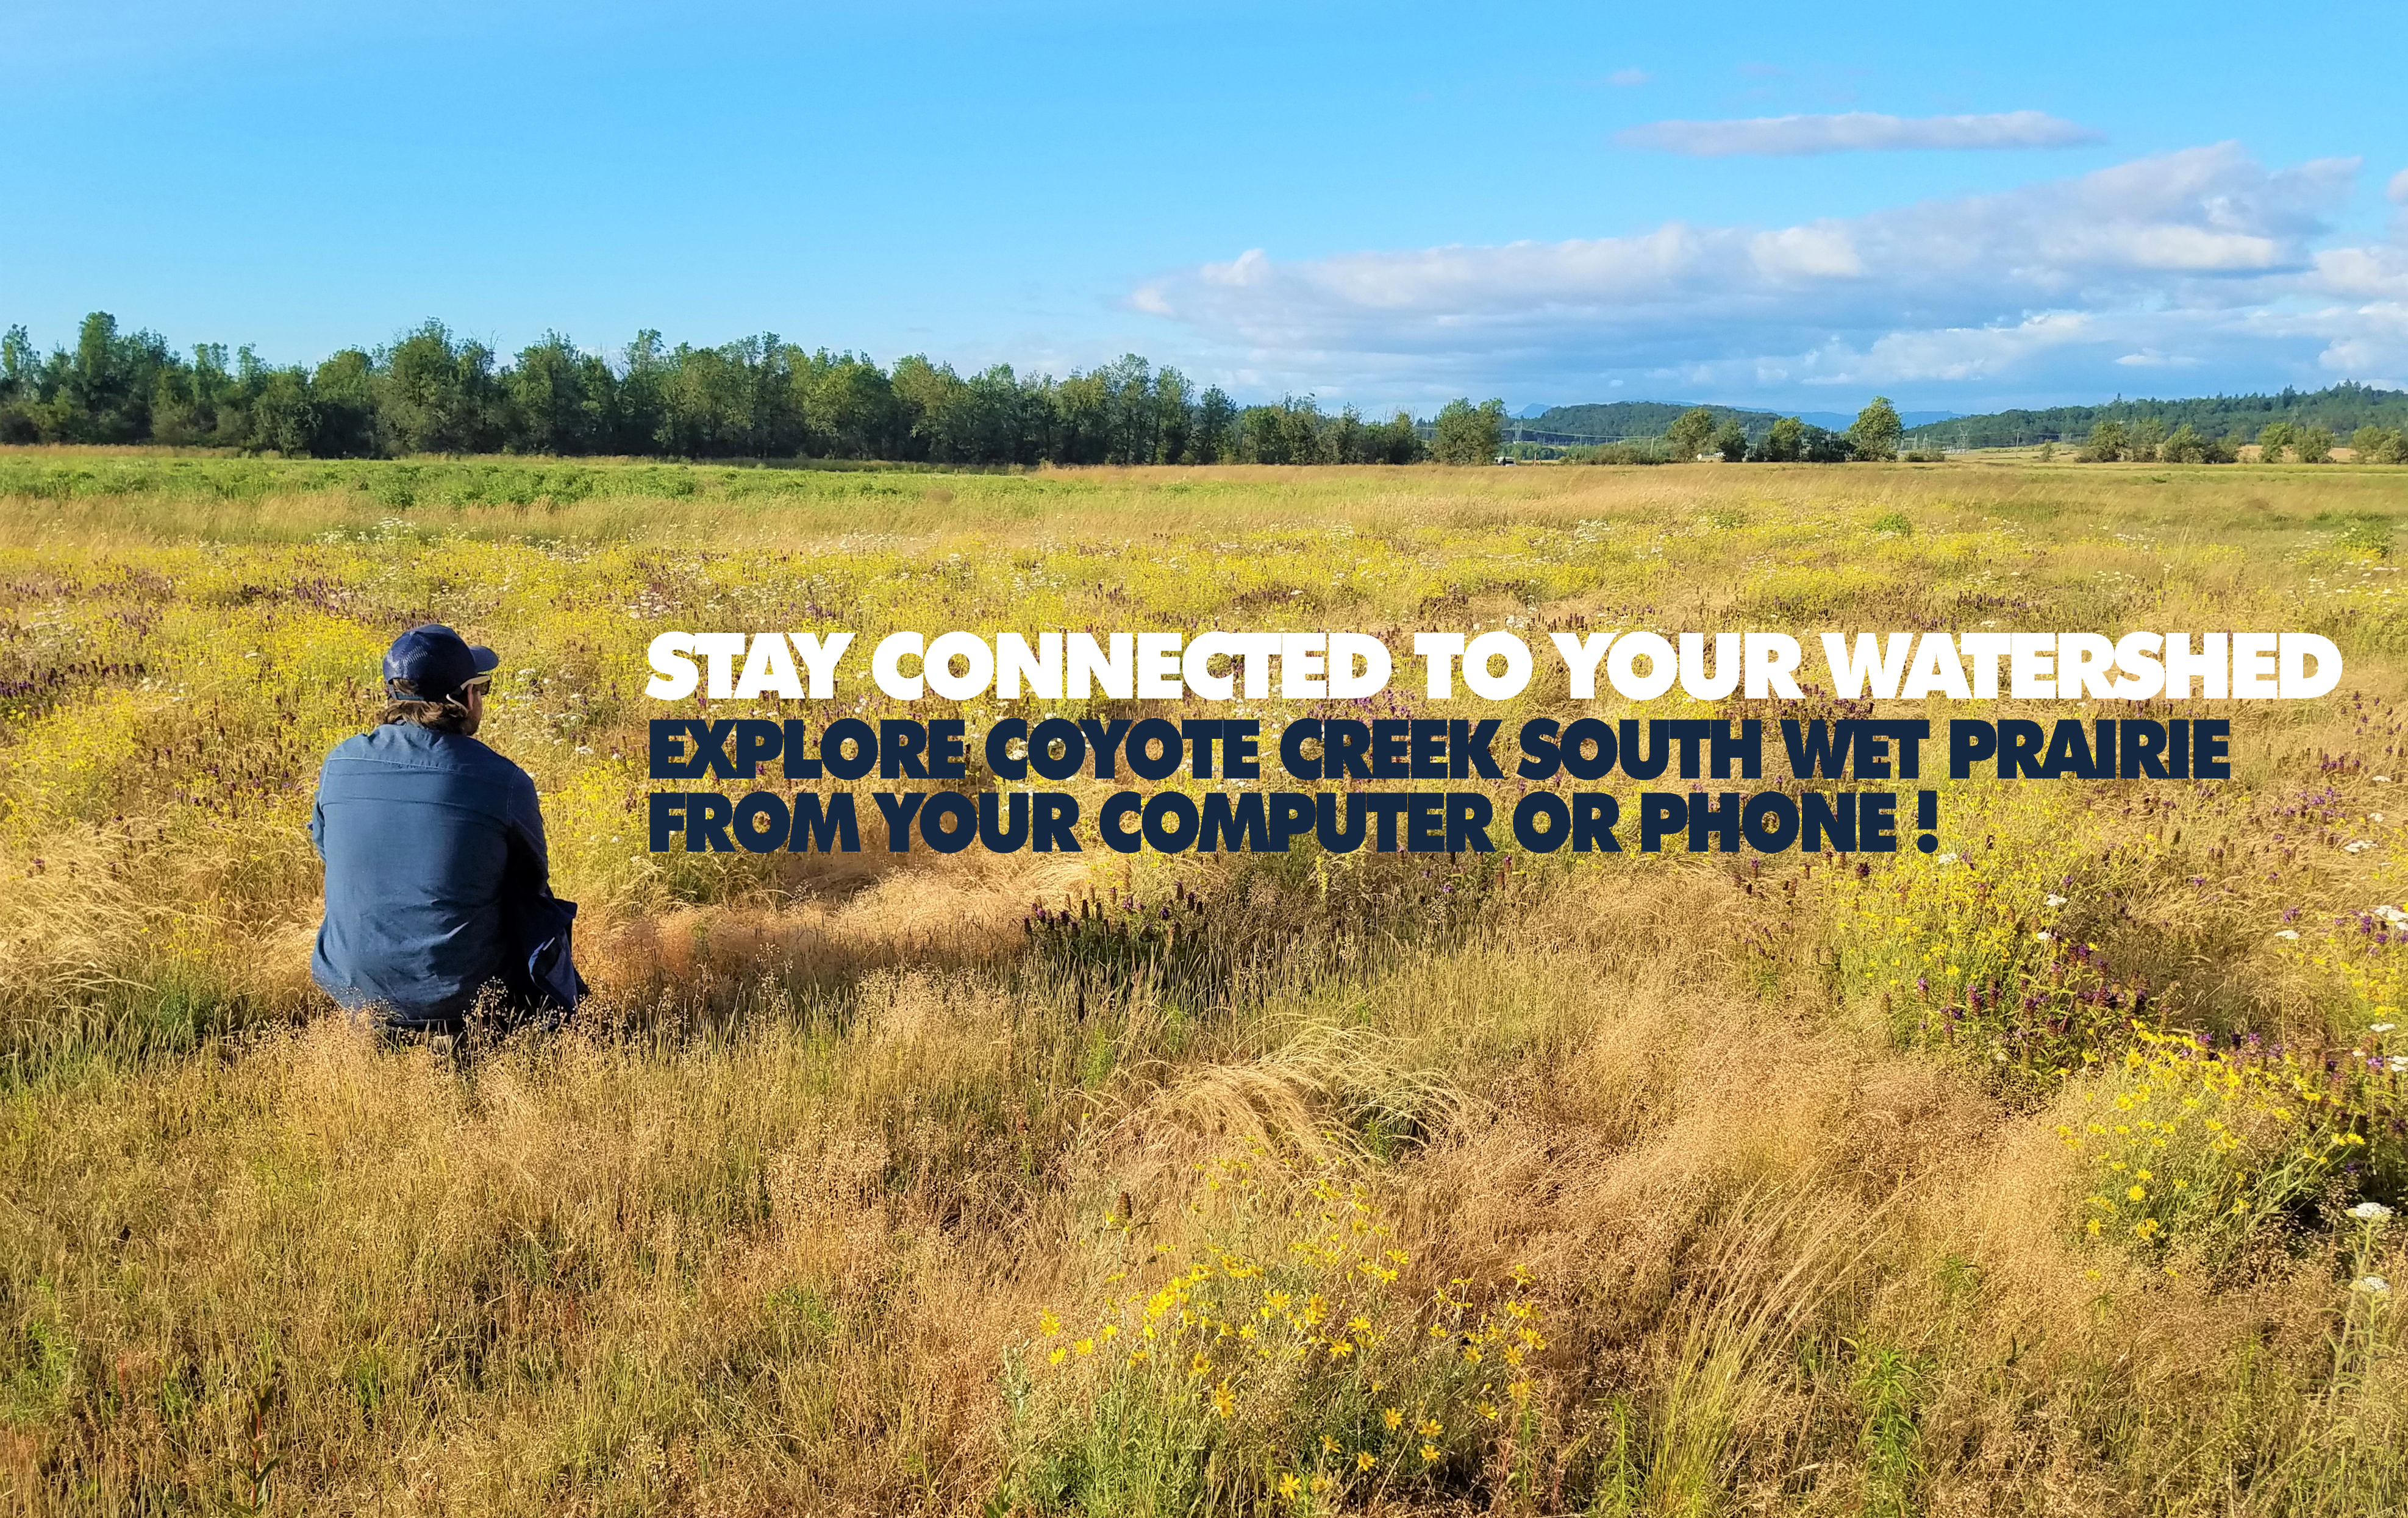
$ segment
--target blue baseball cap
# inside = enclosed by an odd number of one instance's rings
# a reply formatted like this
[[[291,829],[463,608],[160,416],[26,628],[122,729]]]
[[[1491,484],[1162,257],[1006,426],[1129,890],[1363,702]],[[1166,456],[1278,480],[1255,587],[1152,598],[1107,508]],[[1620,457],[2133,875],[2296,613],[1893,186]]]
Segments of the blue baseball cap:
[[[468,644],[449,625],[430,623],[414,627],[396,637],[382,660],[382,674],[390,688],[393,681],[410,681],[412,697],[419,700],[438,701],[456,697],[464,684],[498,667],[498,655],[491,648]]]

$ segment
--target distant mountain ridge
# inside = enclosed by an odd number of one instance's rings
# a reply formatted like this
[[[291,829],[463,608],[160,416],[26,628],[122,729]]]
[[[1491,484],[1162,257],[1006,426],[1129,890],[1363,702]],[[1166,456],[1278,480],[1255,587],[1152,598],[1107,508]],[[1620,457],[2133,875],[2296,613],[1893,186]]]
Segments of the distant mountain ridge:
[[[1698,407],[1698,403],[1635,401],[1525,408],[1517,423],[1526,432],[1607,441],[1661,437],[1680,415]],[[1718,425],[1735,419],[1752,441],[1762,439],[1778,418],[1793,415],[1811,424],[1842,431],[1854,422],[1854,414],[1828,411],[1793,412],[1705,405]],[[1911,429],[1952,420],[1958,414],[1942,411],[1903,412],[1901,422]]]
[[[2153,418],[2171,430],[2188,424],[2209,437],[2237,437],[2242,441],[2253,440],[2259,430],[2271,422],[2323,426],[2342,440],[2361,425],[2408,426],[2408,392],[2384,390],[2346,381],[2316,392],[2300,392],[2287,387],[2280,393],[2170,400],[2120,398],[2103,405],[2010,410],[1954,418],[1936,424],[1907,418],[1907,443],[1959,448],[2004,447],[2042,441],[2080,441],[2099,421],[2131,422]]]

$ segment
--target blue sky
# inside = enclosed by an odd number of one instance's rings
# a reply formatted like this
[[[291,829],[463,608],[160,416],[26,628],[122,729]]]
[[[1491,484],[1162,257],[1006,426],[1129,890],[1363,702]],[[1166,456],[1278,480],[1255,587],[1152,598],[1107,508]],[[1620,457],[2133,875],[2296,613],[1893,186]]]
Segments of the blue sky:
[[[705,344],[767,329],[810,345],[1064,372],[1135,350],[1254,400],[1301,391],[1372,408],[1497,394],[1511,405],[1662,397],[1850,411],[1876,389],[1916,409],[2408,380],[2408,6],[2026,6],[1952,18],[1927,7],[1309,6],[628,5],[10,0],[0,32],[0,317],[57,343],[93,308],[184,343],[251,340],[272,361],[311,360],[433,317],[508,351],[552,328],[609,351],[645,326]]]

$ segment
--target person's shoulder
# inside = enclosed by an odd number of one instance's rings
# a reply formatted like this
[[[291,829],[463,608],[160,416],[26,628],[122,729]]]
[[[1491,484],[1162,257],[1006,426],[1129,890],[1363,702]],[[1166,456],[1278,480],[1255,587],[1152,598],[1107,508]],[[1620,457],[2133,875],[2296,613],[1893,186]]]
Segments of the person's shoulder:
[[[381,756],[381,751],[390,746],[380,741],[387,732],[387,728],[380,727],[353,735],[337,743],[326,755],[325,765],[332,766],[347,762],[374,762]]]
[[[523,769],[483,743],[466,735],[437,731],[414,723],[389,723],[344,740],[328,754],[327,765],[353,762],[445,771],[500,785],[533,784]]]
[[[341,740],[328,753],[329,759],[362,755],[369,747],[374,734],[372,730],[352,735]]]
[[[463,767],[498,781],[533,790],[533,780],[520,766],[473,737],[456,734],[439,735],[450,756]]]

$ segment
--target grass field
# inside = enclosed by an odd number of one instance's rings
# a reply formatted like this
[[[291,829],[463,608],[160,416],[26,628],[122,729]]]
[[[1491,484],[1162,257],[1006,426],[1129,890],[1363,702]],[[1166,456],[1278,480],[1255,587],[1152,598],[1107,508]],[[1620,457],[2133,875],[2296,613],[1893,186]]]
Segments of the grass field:
[[[1168,469],[996,475],[492,462],[327,465],[0,451],[0,1490],[22,1511],[809,1512],[2384,1513],[2408,1507],[2408,1372],[2390,1282],[2408,1280],[2408,1153],[2400,1097],[2408,908],[2408,620],[2388,551],[2408,491],[2398,470],[1993,465],[1506,469]],[[690,855],[645,852],[643,646],[662,627],[888,630],[1197,627],[1242,628],[2075,629],[2310,629],[2336,639],[2350,673],[2329,699],[2237,707],[2230,782],[1942,783],[1942,853],[1873,856],[1284,856]],[[480,1052],[462,1071],[351,1034],[307,982],[319,885],[303,826],[322,752],[373,718],[375,657],[397,628],[432,616],[503,651],[489,740],[536,776],[595,997],[572,1031]],[[1583,708],[1542,669],[1505,719]]]

